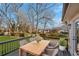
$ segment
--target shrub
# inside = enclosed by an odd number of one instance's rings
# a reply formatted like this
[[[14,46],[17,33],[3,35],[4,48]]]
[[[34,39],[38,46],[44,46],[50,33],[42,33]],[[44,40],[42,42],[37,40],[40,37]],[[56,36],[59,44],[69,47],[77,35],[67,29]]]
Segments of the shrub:
[[[11,33],[11,36],[15,36],[15,33]]]
[[[20,37],[24,37],[24,33],[20,33],[19,35]]]
[[[17,32],[16,31],[15,36],[24,37],[24,33]]]
[[[63,34],[68,34],[68,32],[60,32]]]
[[[48,36],[46,33],[46,37],[48,38],[55,39],[59,39],[59,33],[55,32],[50,32],[49,34],[48,32]]]
[[[0,32],[0,36],[3,36],[5,34],[2,32]]]

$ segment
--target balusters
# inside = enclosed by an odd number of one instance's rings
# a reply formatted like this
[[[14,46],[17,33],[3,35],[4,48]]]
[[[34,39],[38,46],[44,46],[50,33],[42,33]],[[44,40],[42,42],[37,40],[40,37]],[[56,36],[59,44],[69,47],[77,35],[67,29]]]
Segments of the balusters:
[[[23,38],[20,39],[12,40],[4,42],[0,42],[0,55],[5,55],[19,48],[20,44],[19,46],[19,41],[24,39],[21,39]]]
[[[1,55],[3,55],[3,43],[1,46],[2,52],[1,50]]]
[[[4,55],[6,52],[6,44],[4,44],[4,49],[5,47],[4,51]]]
[[[6,50],[8,53],[9,48],[8,50],[8,46],[9,44],[7,42],[6,46]]]

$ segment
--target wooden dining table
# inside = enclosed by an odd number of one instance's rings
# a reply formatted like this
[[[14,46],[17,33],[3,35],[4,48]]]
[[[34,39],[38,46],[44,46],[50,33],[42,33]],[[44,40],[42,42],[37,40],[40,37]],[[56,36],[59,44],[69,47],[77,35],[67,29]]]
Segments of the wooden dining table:
[[[33,41],[27,44],[25,44],[25,45],[20,47],[19,50],[19,55],[22,56],[23,56],[23,53],[28,53],[32,55],[39,56],[43,53],[41,52],[44,52],[45,49],[48,45],[50,41],[48,40],[41,40],[38,44],[37,41]]]

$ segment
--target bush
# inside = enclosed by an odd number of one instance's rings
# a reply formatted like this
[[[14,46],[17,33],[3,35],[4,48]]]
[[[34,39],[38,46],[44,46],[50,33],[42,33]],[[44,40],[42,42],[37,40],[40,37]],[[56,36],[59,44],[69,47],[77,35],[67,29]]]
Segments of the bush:
[[[42,37],[46,35],[44,34],[40,34],[41,37],[42,35]]]
[[[44,34],[40,34],[41,37],[45,38],[47,36]]]
[[[49,32],[51,33],[47,33],[46,36],[48,38],[55,39],[59,39],[59,33],[55,32]]]
[[[68,34],[68,32],[60,32],[63,34]]]
[[[15,32],[15,36],[24,37],[24,33],[21,33],[17,32],[16,34]]]
[[[11,33],[11,36],[15,36],[15,33]]]
[[[1,36],[3,36],[5,34],[1,32],[0,35]]]
[[[20,33],[19,35],[20,37],[24,37],[24,33]]]
[[[67,37],[63,34],[60,34],[59,37]]]
[[[32,34],[36,34],[36,32],[32,32]]]

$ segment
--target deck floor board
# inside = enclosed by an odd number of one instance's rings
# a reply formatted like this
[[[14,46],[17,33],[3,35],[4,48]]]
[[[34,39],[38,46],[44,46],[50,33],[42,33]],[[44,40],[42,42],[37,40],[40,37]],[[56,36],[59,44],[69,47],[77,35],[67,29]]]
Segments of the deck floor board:
[[[63,52],[59,51],[56,56],[71,56],[69,52],[67,51]],[[17,50],[13,52],[6,55],[7,56],[19,56],[19,51]]]

